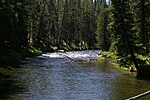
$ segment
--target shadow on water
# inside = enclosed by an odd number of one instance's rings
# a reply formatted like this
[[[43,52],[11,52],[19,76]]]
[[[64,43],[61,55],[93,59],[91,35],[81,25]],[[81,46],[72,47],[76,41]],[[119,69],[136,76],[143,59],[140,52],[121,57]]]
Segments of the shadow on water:
[[[137,95],[150,89],[150,81],[144,80],[146,79],[136,78],[136,73],[127,72],[115,67],[110,63],[109,59],[103,60],[105,61],[101,63],[93,62],[74,62],[73,60],[67,59],[59,53],[49,53],[41,56],[25,59],[20,67],[10,68],[0,68],[0,99],[4,100],[8,99],[15,100],[124,100],[130,97]],[[63,54],[77,59],[78,58],[87,59],[86,52],[84,56],[82,55],[84,52],[70,52]],[[144,100],[149,100],[150,96],[149,95],[141,99]],[[86,51],[87,53],[90,51]],[[90,57],[92,56],[87,56]]]
[[[4,75],[3,73],[0,73],[0,99],[6,99],[11,98],[9,97],[20,93],[21,93],[23,89],[19,83],[13,79],[14,78],[8,75]]]

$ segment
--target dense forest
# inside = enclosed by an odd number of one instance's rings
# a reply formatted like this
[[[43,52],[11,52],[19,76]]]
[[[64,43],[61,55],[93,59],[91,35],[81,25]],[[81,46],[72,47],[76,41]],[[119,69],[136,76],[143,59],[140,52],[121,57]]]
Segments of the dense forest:
[[[142,73],[141,68],[145,68],[150,72],[150,0],[88,0],[0,0],[0,63],[6,63],[14,61],[23,57],[29,56],[35,54],[39,54],[43,51],[52,51],[61,49],[68,50],[94,49],[100,49],[103,51],[108,51],[114,53],[117,57],[119,64],[126,67],[133,65],[138,69],[139,73]]]

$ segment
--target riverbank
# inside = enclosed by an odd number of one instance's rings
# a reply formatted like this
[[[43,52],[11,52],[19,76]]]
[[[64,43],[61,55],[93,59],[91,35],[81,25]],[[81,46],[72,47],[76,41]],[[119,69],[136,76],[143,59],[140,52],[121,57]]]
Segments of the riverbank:
[[[102,62],[106,59],[110,59],[110,63],[112,63],[115,67],[119,67],[127,71],[136,72],[136,70],[134,66],[130,67],[126,67],[120,66],[118,61],[117,56],[116,57],[113,53],[109,52],[101,52],[99,59],[98,57],[98,62]],[[131,69],[132,69],[132,70],[131,71]],[[134,69],[134,70],[133,71],[133,69]]]
[[[138,59],[141,59],[138,61],[141,61],[142,62],[142,59],[143,61],[143,63],[141,63],[140,64],[140,71],[137,71],[137,70],[133,64],[129,66],[127,66],[125,67],[120,65],[119,63],[119,59],[118,58],[114,53],[110,52],[104,52],[106,51],[102,52],[101,51],[101,55],[98,60],[98,61],[102,61],[106,58],[110,58],[111,59],[111,63],[113,63],[115,67],[120,67],[125,70],[132,72],[137,72],[137,76],[140,77],[150,77],[150,72],[149,74],[150,70],[150,65],[149,61],[150,63],[150,58],[149,58],[138,56]]]
[[[73,50],[75,51],[82,51],[78,49],[74,49],[76,50],[73,49],[69,50],[66,49],[58,50],[58,48],[54,48],[56,47],[49,49],[51,50],[41,50],[31,46],[32,47],[30,47],[26,49],[18,50],[20,51],[11,50],[8,52],[7,50],[7,53],[0,54],[0,67],[7,66],[12,66],[16,65],[15,66],[19,64],[20,60],[21,60],[27,57],[31,57],[38,56],[44,54],[44,52],[52,52],[67,53],[65,52]],[[96,60],[94,59],[88,59],[84,58],[86,59],[80,59],[80,61],[87,61]],[[65,56],[68,58],[70,57]],[[76,61],[76,59],[73,60]]]
[[[39,55],[43,54],[41,53],[43,52],[35,48],[31,47],[30,48],[18,51],[11,50],[10,52],[6,53],[0,54],[0,65],[1,67],[6,66],[12,66],[18,64],[19,60],[20,60],[26,57],[31,57]]]

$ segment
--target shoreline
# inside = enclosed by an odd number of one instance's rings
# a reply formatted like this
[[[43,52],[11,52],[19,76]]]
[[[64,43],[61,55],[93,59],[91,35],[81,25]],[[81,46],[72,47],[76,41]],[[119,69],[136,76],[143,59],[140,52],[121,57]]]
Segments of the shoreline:
[[[123,69],[124,70],[137,73],[137,77],[144,77],[142,78],[146,77],[150,77],[150,72],[149,74],[150,68],[149,66],[146,66],[142,65],[144,66],[139,68],[141,69],[140,72],[138,72],[134,65],[133,65],[126,67],[120,66],[117,60],[117,56],[113,53],[109,52],[101,52],[101,54],[99,55],[102,55],[98,58],[99,60],[97,61],[102,61],[107,58],[111,59],[111,63],[115,66],[113,67],[119,67]]]

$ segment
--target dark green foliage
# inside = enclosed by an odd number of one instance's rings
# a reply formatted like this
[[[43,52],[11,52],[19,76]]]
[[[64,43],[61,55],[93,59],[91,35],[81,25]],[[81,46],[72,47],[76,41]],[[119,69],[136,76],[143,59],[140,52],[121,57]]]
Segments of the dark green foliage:
[[[131,21],[132,23],[132,20],[130,12],[128,12],[129,8],[128,1],[124,0],[120,1],[121,0],[112,0],[112,17],[111,32],[112,32],[115,39],[116,52],[118,57],[119,57],[120,64],[124,66],[127,66],[132,64],[133,62],[131,54],[134,56],[134,54],[135,44],[133,38],[134,40],[134,35],[131,30],[132,26]]]
[[[109,30],[107,29],[109,21],[108,10],[108,5],[107,5],[105,0],[103,0],[100,12],[98,16],[97,23],[97,32],[96,30],[97,36],[97,45],[100,49],[105,51],[109,51],[111,43],[110,35],[111,37]]]
[[[138,43],[141,48],[142,48],[141,53],[145,55],[147,55],[150,51],[149,52],[150,36],[150,13],[149,9],[150,10],[149,0],[141,0],[135,1],[137,0],[132,0],[132,2],[130,4],[132,8],[132,10],[131,8],[133,14],[134,20],[133,26],[134,25],[133,29],[136,34],[138,37],[138,41],[139,41]]]
[[[69,49],[79,49],[79,43],[82,43],[83,47],[88,49],[89,48],[94,48],[95,46],[96,39],[95,38],[95,32],[96,26],[95,28],[96,22],[96,18],[94,12],[95,12],[93,8],[94,7],[94,3],[90,0],[81,1],[79,0],[63,0],[65,1],[59,0],[50,0],[52,1],[44,0],[36,0],[34,4],[32,2],[31,6],[30,6],[33,12],[29,12],[31,13],[29,21],[29,25],[30,25],[28,29],[30,30],[29,34],[29,38],[30,44],[42,49],[43,50],[49,50],[50,47],[54,47],[56,46],[59,50],[59,48],[64,49],[64,48]],[[36,11],[37,7],[38,9],[37,13]],[[36,25],[35,27],[33,26]]]
[[[105,0],[10,0],[0,0],[0,63],[6,63],[12,59],[15,61],[19,59],[28,55],[39,54],[43,51],[51,51],[59,49],[73,50],[74,49],[92,49],[96,48],[96,44],[102,50],[107,51],[111,49],[116,54],[121,65],[126,67],[134,64],[139,71],[143,66],[147,68],[150,66],[149,62],[150,52],[150,5],[149,0],[112,0],[108,2]]]
[[[26,17],[27,13],[25,9],[25,2],[23,1],[11,1],[11,2],[8,0],[2,0],[1,3],[2,7],[1,5],[0,14],[1,12],[0,17],[1,21],[0,26],[0,36],[1,34],[0,41],[0,49],[1,49],[0,51],[4,53],[7,53],[12,50],[16,50],[19,51],[21,49],[26,48],[28,44],[27,41],[27,34]]]
[[[147,9],[149,8],[145,5],[149,4],[148,1],[142,0],[137,1],[135,0],[112,0],[111,9],[111,14],[110,19],[111,17],[111,23],[109,24],[109,28],[112,33],[113,39],[114,51],[118,58],[118,60],[121,66],[130,67],[128,66],[134,65],[138,71],[138,73],[145,73],[145,71],[143,70],[146,66],[147,69],[149,65],[150,68],[149,59],[149,41],[150,43],[149,34],[149,12]]]
[[[95,48],[96,38],[95,40],[96,20],[96,13],[97,7],[96,9],[97,2],[93,2],[93,0],[38,0],[5,0],[1,0],[0,3],[0,52],[1,58],[8,58],[7,54],[15,56],[15,54],[19,54],[25,51],[28,51],[28,48],[33,47],[35,47],[39,49],[37,50],[48,51],[52,51],[53,48],[64,49],[68,50],[77,49],[90,49]],[[16,56],[16,58],[21,58],[19,57]],[[81,47],[78,45],[81,44]]]

